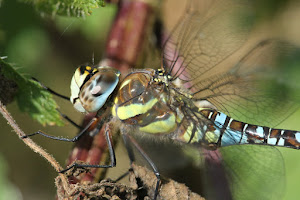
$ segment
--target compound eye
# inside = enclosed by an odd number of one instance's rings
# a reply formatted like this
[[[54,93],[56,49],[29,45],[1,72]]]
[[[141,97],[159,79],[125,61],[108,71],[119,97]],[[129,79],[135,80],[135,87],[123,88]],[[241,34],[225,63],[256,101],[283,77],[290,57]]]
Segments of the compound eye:
[[[87,82],[85,82],[80,91],[79,96],[80,101],[82,105],[87,112],[97,112],[105,103],[108,98],[112,93],[116,87],[119,81],[119,75],[120,73],[116,70],[112,68],[104,67],[98,67],[98,72],[91,77]]]
[[[79,88],[83,87],[83,86],[94,74],[98,72],[97,68],[88,66],[81,66],[77,68],[75,72],[73,78],[74,76],[74,79]]]
[[[77,110],[81,112],[85,112],[85,110],[79,98],[79,96],[81,89],[89,79],[95,75],[98,71],[98,68],[87,66],[81,66],[77,68],[72,78],[71,84],[70,89],[71,87],[71,95],[70,100],[73,104],[76,109]]]

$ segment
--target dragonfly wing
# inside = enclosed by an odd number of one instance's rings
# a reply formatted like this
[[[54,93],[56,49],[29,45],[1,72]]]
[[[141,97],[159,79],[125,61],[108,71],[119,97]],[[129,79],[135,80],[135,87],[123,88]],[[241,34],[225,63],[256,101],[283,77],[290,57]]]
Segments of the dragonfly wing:
[[[235,52],[239,50],[247,38],[251,26],[249,22],[245,26],[245,20],[250,18],[249,13],[249,6],[240,2],[238,3],[235,1],[228,0],[226,1],[214,1],[207,7],[206,12],[200,9],[197,1],[191,1],[191,3],[186,10],[182,20],[175,27],[171,35],[167,40],[164,47],[163,58],[166,65],[166,70],[170,72],[175,77],[179,76],[183,80],[187,82],[191,82],[195,80],[199,81],[219,71],[213,70],[216,66]],[[187,70],[188,74],[181,73]]]
[[[222,148],[219,151],[221,152],[224,165],[234,199],[265,199],[263,200],[272,199],[282,199],[285,188],[285,170],[282,156],[278,149],[270,146],[246,145],[235,145]]]
[[[285,60],[289,59],[289,53],[293,52],[296,48],[285,42],[270,39],[262,41],[257,44],[230,69],[228,71],[214,75],[214,77],[209,77],[194,84],[198,91],[194,93],[194,99],[206,99],[217,107],[218,110],[236,119],[249,123],[274,127],[280,123],[299,107],[289,96],[289,91],[284,83],[280,74],[281,65],[285,64]]]
[[[237,120],[260,125],[265,125],[274,127],[293,112],[298,106],[287,99],[288,95],[282,83],[282,79],[276,79],[278,66],[286,64],[282,62],[289,54],[294,52],[295,48],[288,44],[274,39],[267,31],[257,35],[255,17],[250,1],[237,1],[225,0],[211,3],[206,11],[199,12],[192,2],[191,6],[186,9],[185,16],[175,28],[165,44],[163,55],[163,62],[165,70],[175,78],[181,79],[183,84],[193,95],[194,100],[208,100],[220,111]],[[276,148],[260,145],[238,145],[238,141],[234,141],[236,145],[220,148],[221,155],[219,159],[224,166],[234,199],[281,199],[285,185],[284,176],[285,171],[282,156]],[[281,89],[274,92],[269,90],[273,84]],[[203,127],[204,122],[199,119],[198,127]]]
[[[190,90],[195,100],[207,100],[213,104],[218,110],[241,121],[254,124],[275,127],[285,119],[300,106],[289,100],[290,93],[281,77],[280,67],[286,67],[286,62],[283,62],[289,55],[295,52],[296,48],[285,42],[273,39],[272,35],[266,26],[259,29],[254,20],[255,16],[251,2],[225,0],[227,1],[215,1],[207,6],[206,11],[198,11],[197,1],[191,1],[191,4],[186,10],[182,20],[177,25],[168,39],[165,44],[163,54],[163,61],[165,69],[175,78],[179,78],[182,80],[184,87]]]

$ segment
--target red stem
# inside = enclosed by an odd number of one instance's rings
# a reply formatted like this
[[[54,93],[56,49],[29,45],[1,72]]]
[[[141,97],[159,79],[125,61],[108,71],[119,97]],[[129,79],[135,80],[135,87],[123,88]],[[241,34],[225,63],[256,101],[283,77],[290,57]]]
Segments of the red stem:
[[[132,66],[134,66],[142,49],[145,33],[149,25],[150,25],[149,20],[153,13],[152,7],[144,1],[128,1],[124,0],[119,5],[119,10],[111,29],[107,42],[106,49],[106,58],[99,64],[113,67],[119,70],[123,73],[127,72]],[[77,160],[80,160],[92,164],[99,164],[104,162],[103,158],[105,154],[107,146],[103,131],[104,131],[104,125],[100,132],[94,137],[86,135],[76,143],[71,153],[67,162],[69,164]],[[96,174],[98,173],[99,169],[93,168],[90,173],[83,174],[83,176],[79,178],[80,180],[73,178],[70,179],[72,183],[90,181],[95,181]],[[87,122],[91,119],[91,115],[86,117],[85,122]]]

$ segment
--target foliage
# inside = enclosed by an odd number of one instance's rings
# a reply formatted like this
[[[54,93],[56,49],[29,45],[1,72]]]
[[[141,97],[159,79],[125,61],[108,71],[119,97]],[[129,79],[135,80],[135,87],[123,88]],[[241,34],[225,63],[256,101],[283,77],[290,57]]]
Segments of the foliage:
[[[0,64],[1,74],[6,78],[15,82],[18,88],[15,98],[21,111],[29,113],[29,115],[40,123],[44,125],[48,124],[49,125],[57,125],[61,126],[63,123],[57,110],[56,111],[57,106],[50,93],[41,87],[39,83],[23,76],[16,71],[11,65],[7,63],[2,59],[0,57]],[[7,94],[0,94],[3,95],[9,95]]]
[[[48,1],[42,0],[20,0],[24,2],[33,4],[38,11],[42,14],[50,14],[54,16],[57,15],[68,16],[83,17],[92,13],[92,9],[97,8],[100,6],[105,6],[104,0],[52,0]]]

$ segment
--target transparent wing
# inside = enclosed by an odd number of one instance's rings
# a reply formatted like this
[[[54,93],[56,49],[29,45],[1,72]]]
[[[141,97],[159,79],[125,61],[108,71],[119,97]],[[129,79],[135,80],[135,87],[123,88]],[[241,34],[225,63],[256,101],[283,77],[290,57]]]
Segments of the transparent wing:
[[[190,82],[197,79],[198,81],[212,75],[212,69],[221,62],[239,49],[245,41],[249,32],[251,26],[249,23],[246,25],[242,25],[244,20],[246,20],[249,6],[228,0],[226,1],[213,1],[214,3],[208,5],[206,11],[201,10],[200,6],[201,4],[198,5],[198,1],[191,1],[191,3],[186,10],[185,14],[172,32],[165,44],[163,57],[164,61],[169,67],[168,69],[175,77],[178,76],[185,81]],[[189,74],[182,74],[186,69]]]
[[[285,192],[285,170],[283,158],[279,150],[275,147],[264,145],[245,144],[243,145],[233,145],[219,148],[214,151],[204,149],[200,147],[200,155],[201,159],[197,158],[197,153],[193,151],[193,156],[191,156],[195,161],[195,162],[200,164],[202,175],[201,180],[204,187],[203,190],[208,199],[234,199],[238,200],[247,199],[262,199],[266,200],[270,199],[282,199]],[[223,134],[229,134],[227,131]],[[238,144],[239,140],[235,142]]]
[[[167,41],[164,48],[163,59],[165,68],[172,74],[174,78],[180,78],[183,82],[185,87],[191,91],[195,100],[207,100],[216,106],[219,111],[223,112],[232,117],[245,122],[274,127],[299,107],[296,104],[289,100],[283,84],[278,79],[279,75],[275,71],[279,69],[279,65],[284,65],[281,58],[287,55],[295,49],[284,43],[277,40],[267,39],[267,34],[261,34],[258,36],[251,32],[255,28],[251,13],[252,8],[250,4],[243,3],[244,1],[228,1],[216,1],[204,12],[197,11],[197,5],[192,4],[186,11],[184,18],[175,28],[171,36]],[[280,89],[275,92],[273,90],[274,86]]]
[[[234,199],[262,199],[266,200],[270,199],[282,199],[285,188],[285,170],[282,156],[278,149],[270,146],[248,145],[235,145],[222,148],[219,150],[222,154],[223,162],[230,185],[232,193]]]
[[[215,105],[219,110],[236,119],[249,123],[274,127],[285,119],[300,106],[296,104],[290,99],[288,91],[279,73],[281,66],[280,65],[286,62],[282,60],[287,56],[286,52],[291,52],[295,48],[288,44],[275,40],[265,40],[256,45],[229,70],[215,75],[194,83],[194,87],[198,88],[198,91],[194,92],[194,99],[206,99]]]

